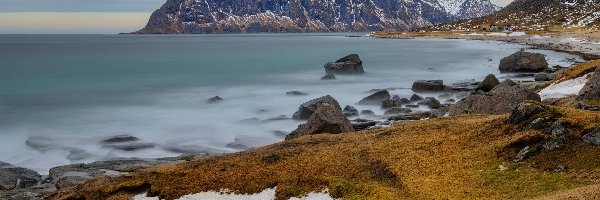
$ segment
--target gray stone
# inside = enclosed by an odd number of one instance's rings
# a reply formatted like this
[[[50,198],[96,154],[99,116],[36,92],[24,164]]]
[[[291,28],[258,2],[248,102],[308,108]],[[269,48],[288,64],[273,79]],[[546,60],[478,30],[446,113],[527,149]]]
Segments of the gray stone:
[[[436,98],[431,97],[427,98],[420,104],[428,106],[431,109],[438,109],[442,107],[442,105]]]
[[[400,98],[400,103],[403,104],[409,104],[413,102],[409,99],[407,98]]]
[[[600,146],[600,127],[598,128],[597,128],[591,132],[583,136],[583,141],[591,145],[598,146]]]
[[[104,143],[114,143],[131,142],[138,141],[139,139],[139,138],[129,135],[115,135],[117,136],[113,136],[102,141]]]
[[[359,113],[357,109],[352,106],[348,105],[346,105],[343,110],[343,114],[348,117],[355,116],[359,115]]]
[[[499,81],[493,74],[490,74],[486,76],[484,80],[477,85],[476,90],[480,90],[483,91],[488,92],[501,83]]]
[[[539,73],[534,76],[534,80],[537,81],[550,81],[554,79],[554,75],[549,73],[543,72],[541,73]]]
[[[292,119],[301,120],[305,120],[309,118],[317,109],[318,105],[325,103],[333,105],[337,107],[341,110],[341,108],[338,103],[334,98],[329,95],[321,97],[311,100],[302,104],[297,111],[293,114]]]
[[[598,67],[589,78],[588,82],[586,83],[584,87],[579,93],[577,100],[580,100],[585,101],[583,100],[592,101],[596,101],[600,100],[600,67]]]
[[[401,105],[400,99],[387,99],[383,100],[383,101],[381,105],[381,108],[386,109],[396,107],[400,107]]]
[[[328,63],[324,66],[326,73],[331,74],[363,74],[364,72],[362,64],[363,64],[362,60],[360,59],[359,55],[355,54],[351,54],[349,55],[344,57],[340,59],[335,62]]]
[[[382,90],[375,93],[364,98],[356,104],[361,105],[378,105],[376,106],[382,105],[383,101],[390,98],[391,97],[388,91],[386,90]]]
[[[360,115],[365,115],[369,116],[371,115],[375,115],[375,112],[371,110],[362,110],[360,113]]]
[[[549,69],[548,64],[545,58],[545,55],[537,53],[532,53],[521,50],[521,51],[515,53],[507,57],[503,58],[500,62],[499,68],[501,72],[540,72]]]
[[[406,113],[393,116],[389,118],[388,117],[388,121],[397,121],[416,120],[420,120],[430,118],[436,118],[437,116],[430,112],[418,112],[416,113]]]
[[[533,153],[530,148],[530,146],[527,146],[520,150],[513,160],[513,162],[520,162],[530,157]]]
[[[389,110],[385,111],[384,115],[395,115],[399,114],[408,113],[412,112],[412,110],[408,108],[404,108],[394,107],[396,108],[387,109]]]
[[[530,120],[531,118],[536,116],[542,113],[548,112],[550,112],[541,106],[536,104],[524,103],[520,103],[512,110],[508,120],[509,123],[515,125],[523,123]]]
[[[451,106],[449,113],[450,115],[473,114],[502,114],[511,112],[516,106],[523,102],[528,100],[540,102],[541,98],[537,93],[525,88],[518,86],[514,82],[507,80],[502,83],[489,92],[485,93],[479,93],[473,94]]]
[[[208,103],[213,104],[222,102],[223,100],[221,97],[217,96],[213,97],[212,97],[207,100]]]
[[[19,188],[23,188],[37,185],[41,180],[41,176],[35,171],[28,169],[11,165],[7,163],[2,163],[2,167],[0,169],[0,190],[9,190]]]
[[[443,85],[443,81],[441,80],[417,80],[419,81],[415,81],[412,86],[412,91],[419,92],[435,92],[444,91],[446,87]]]
[[[425,99],[421,96],[416,94],[414,94],[410,97],[410,101],[416,102],[414,101],[421,101]]]
[[[286,95],[291,96],[303,96],[307,95],[307,93],[299,91],[290,91],[286,92]]]
[[[293,131],[287,136],[286,135],[286,140],[295,138],[306,135],[326,133],[335,134],[349,132],[353,132],[354,130],[349,120],[345,117],[340,109],[334,105],[325,103],[319,105],[316,111],[311,116],[308,120],[307,123],[299,125],[297,129]]]

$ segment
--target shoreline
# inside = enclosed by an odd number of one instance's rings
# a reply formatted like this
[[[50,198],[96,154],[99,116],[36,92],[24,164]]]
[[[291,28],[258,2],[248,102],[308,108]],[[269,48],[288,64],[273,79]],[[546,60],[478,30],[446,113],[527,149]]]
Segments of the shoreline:
[[[172,158],[144,159],[130,159],[103,161],[99,161],[92,163],[83,164],[81,165],[77,164],[61,166],[57,166],[54,168],[62,168],[66,170],[61,172],[68,172],[68,170],[84,168],[82,169],[96,171],[91,173],[101,173],[108,176],[115,177],[123,175],[139,170],[158,166],[167,165],[221,156],[221,154],[190,154]],[[409,36],[405,38],[387,38],[390,39],[405,39],[420,38],[443,39],[463,39],[487,41],[485,40],[500,41],[510,43],[516,43],[542,49],[566,53],[579,56],[587,60],[586,63],[591,60],[600,59],[600,48],[594,52],[589,52],[577,51],[587,47],[584,45],[575,45],[568,43],[562,45],[547,41],[543,42],[531,42],[530,36],[510,37],[506,37],[468,36],[464,37],[434,36],[425,36],[421,37],[417,36],[413,37]],[[41,182],[41,190],[52,190],[51,185],[43,185],[48,183]],[[50,176],[61,176],[61,174],[56,172],[61,170],[50,171]],[[72,186],[74,185],[63,185],[54,189],[59,189]],[[228,153],[226,155],[237,154],[235,153]],[[109,173],[104,172],[109,169]],[[39,190],[40,188],[35,189],[35,191]],[[372,36],[377,38],[380,36]],[[73,180],[77,182],[81,180]],[[573,43],[576,44],[583,44],[581,43]]]

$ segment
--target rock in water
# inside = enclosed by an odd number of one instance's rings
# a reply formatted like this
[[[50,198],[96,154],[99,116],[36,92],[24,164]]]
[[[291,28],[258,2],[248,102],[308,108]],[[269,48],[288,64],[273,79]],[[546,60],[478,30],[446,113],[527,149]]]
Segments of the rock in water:
[[[221,97],[217,96],[210,98],[207,100],[208,103],[213,104],[222,102],[223,100]]]
[[[414,94],[410,97],[410,101],[420,101],[424,100],[424,98],[416,94]]]
[[[292,119],[299,120],[304,120],[309,119],[312,114],[317,110],[318,105],[319,105],[323,103],[327,103],[335,106],[341,110],[341,108],[339,104],[334,98],[329,95],[321,97],[311,100],[302,104],[297,111],[293,114]]]
[[[299,91],[290,91],[286,92],[286,95],[291,96],[302,96],[307,95],[307,93]]]
[[[442,91],[446,88],[445,87],[442,80],[417,80],[419,81],[415,81],[412,86],[412,91],[417,92],[437,92]]]
[[[476,90],[480,90],[486,92],[488,92],[501,83],[499,81],[493,74],[490,74],[486,76],[484,80],[477,85]]]
[[[381,103],[381,108],[386,109],[397,107],[401,107],[401,102],[399,98],[397,99],[387,99],[383,100],[382,105]]]
[[[357,109],[352,106],[347,105],[343,110],[343,114],[346,116],[351,117],[351,116],[355,116],[359,115],[359,113]]]
[[[515,53],[507,57],[503,58],[500,62],[499,68],[501,72],[540,72],[549,69],[548,64],[545,58],[545,55],[538,53],[532,53],[521,50],[521,51]]]
[[[438,109],[442,107],[442,105],[436,98],[430,97],[432,98],[426,98],[422,103],[422,104],[427,106],[431,109]]]
[[[18,167],[5,163],[0,162],[1,167],[0,170],[0,190],[9,190],[17,188],[23,188],[37,185],[41,180],[41,176],[36,172],[32,170],[24,168]]]
[[[359,55],[355,54],[351,54],[349,55],[344,57],[340,59],[335,62],[327,63],[324,67],[327,74],[363,74],[364,72],[362,64],[362,60],[360,59]]]
[[[297,129],[293,131],[287,136],[286,135],[286,140],[295,138],[306,135],[326,133],[336,134],[341,133],[349,132],[353,132],[354,130],[350,122],[343,114],[339,106],[334,105],[326,103],[321,103],[318,107],[316,111],[310,117],[306,124],[299,125]]]
[[[537,81],[552,81],[550,80],[554,79],[554,75],[549,73],[543,72],[541,73],[539,73],[534,76],[534,80]]]
[[[394,107],[396,108],[392,108],[386,111],[385,111],[384,115],[392,115],[403,114],[412,112],[412,110],[408,108],[404,108]]]
[[[460,101],[450,108],[450,115],[473,114],[499,114],[510,113],[518,105],[524,101],[529,100],[541,102],[540,96],[536,93],[526,88],[520,86],[510,80],[506,80],[489,92],[485,93],[481,92],[476,94],[471,95]]]
[[[361,105],[382,105],[383,101],[390,98],[391,97],[388,91],[386,90],[382,90],[375,93],[364,98],[356,104]]]
[[[598,67],[591,76],[588,81],[580,92],[577,98],[577,100],[581,100],[596,101],[600,100],[600,67]]]
[[[362,110],[360,113],[360,115],[366,115],[368,116],[375,115],[375,112],[371,110]]]
[[[328,73],[326,75],[321,78],[321,80],[335,80],[336,78],[334,74]]]

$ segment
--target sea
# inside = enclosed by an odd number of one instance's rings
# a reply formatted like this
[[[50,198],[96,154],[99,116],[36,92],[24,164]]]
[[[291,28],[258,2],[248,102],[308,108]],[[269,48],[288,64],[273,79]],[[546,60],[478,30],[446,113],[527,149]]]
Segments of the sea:
[[[100,160],[169,157],[189,153],[229,153],[271,144],[284,140],[283,132],[290,132],[303,122],[289,119],[303,102],[326,95],[332,95],[342,106],[351,105],[360,110],[370,109],[380,116],[384,111],[380,107],[354,105],[361,99],[378,89],[387,89],[394,95],[409,97],[414,93],[409,89],[415,80],[441,79],[447,84],[481,80],[488,74],[495,74],[501,78],[533,79],[512,74],[500,74],[498,70],[500,59],[528,46],[491,41],[428,39],[380,39],[368,37],[349,37],[363,34],[317,33],[313,34],[241,34],[219,35],[0,35],[0,161],[27,168],[46,174],[51,167],[74,163],[86,163]],[[365,72],[363,75],[337,75],[337,80],[320,80],[325,74],[323,65],[352,53],[360,54]],[[572,55],[544,50],[527,49],[547,55],[550,65],[568,66],[581,59]],[[123,135],[139,138],[128,143],[108,144],[104,140]],[[224,99],[221,103],[211,104],[206,100],[217,95]],[[445,94],[440,101],[452,98],[460,99],[458,94]],[[307,94],[299,96],[285,95],[289,91],[300,91]],[[419,94],[439,98],[438,94]]]

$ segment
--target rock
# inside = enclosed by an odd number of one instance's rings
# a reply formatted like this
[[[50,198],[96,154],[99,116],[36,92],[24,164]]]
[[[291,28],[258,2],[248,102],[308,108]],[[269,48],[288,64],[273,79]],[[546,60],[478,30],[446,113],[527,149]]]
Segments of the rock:
[[[549,73],[543,72],[541,73],[539,73],[534,76],[534,80],[537,81],[550,81],[554,79],[554,75]]]
[[[370,127],[377,125],[377,121],[369,121],[365,122],[358,122],[352,123],[352,126],[355,131],[359,131],[366,130]]]
[[[82,149],[74,148],[69,150],[69,155],[67,155],[67,159],[71,160],[72,161],[83,160],[87,158],[92,156],[93,155]]]
[[[588,143],[588,144],[596,146],[600,146],[600,127],[598,128],[597,128],[591,132],[583,136],[583,138],[584,142]]]
[[[285,138],[289,133],[285,131],[277,130],[276,131],[272,131],[273,134],[277,137],[281,138]]]
[[[338,103],[334,98],[329,95],[321,97],[311,100],[302,104],[297,111],[293,114],[292,119],[299,120],[304,120],[309,119],[309,118],[317,109],[318,105],[325,103],[330,104],[335,106],[341,110],[341,108]]]
[[[101,146],[105,148],[110,148],[123,151],[135,151],[153,148],[157,145],[150,143],[129,143],[125,144],[108,144]]]
[[[566,171],[566,166],[562,165],[558,165],[554,170],[554,172],[555,172],[557,173]]]
[[[392,108],[386,111],[385,111],[384,115],[393,115],[405,113],[409,113],[413,111],[412,110],[408,108],[404,108],[394,107],[396,108]]]
[[[383,101],[381,105],[381,108],[386,109],[392,108],[395,107],[400,107],[401,105],[400,99],[387,99],[383,100]]]
[[[357,109],[352,106],[348,105],[346,105],[343,110],[343,114],[348,117],[355,116],[359,115],[359,113]]]
[[[431,98],[426,98],[422,103],[422,104],[427,106],[431,109],[438,109],[442,107],[442,105],[436,98],[430,97]]]
[[[363,64],[361,59],[360,59],[359,55],[355,54],[351,54],[349,55],[344,57],[340,59],[335,62],[328,63],[324,66],[326,73],[331,74],[363,74],[364,72],[362,64]]]
[[[486,76],[484,80],[477,85],[476,90],[480,90],[483,91],[488,92],[501,83],[499,81],[493,74],[490,74]]]
[[[596,101],[600,100],[600,67],[598,67],[593,73],[588,80],[584,87],[579,93],[577,100],[584,101]]]
[[[0,168],[0,190],[10,190],[20,188],[24,188],[34,186],[38,184],[41,180],[41,176],[35,171],[28,169],[11,165],[7,163],[0,162],[1,167]]]
[[[445,90],[446,87],[443,85],[443,81],[441,80],[417,80],[419,81],[415,81],[412,86],[412,91],[417,92],[437,92]]]
[[[288,120],[292,119],[290,118],[286,115],[281,115],[277,116],[263,120],[262,122],[269,122],[276,121]]]
[[[436,118],[437,116],[430,112],[420,112],[416,113],[407,113],[394,116],[388,118],[388,121],[399,121],[414,120],[418,120],[430,118]]]
[[[361,105],[382,105],[383,101],[387,99],[390,99],[391,96],[387,90],[382,90],[364,98],[356,104]]]
[[[447,99],[445,103],[454,103],[457,101],[454,99],[448,99],[448,101]]]
[[[291,96],[303,96],[307,95],[307,93],[299,91],[290,91],[286,92],[286,95]]]
[[[541,102],[540,96],[536,93],[520,86],[510,80],[506,80],[487,93],[480,92],[480,93],[473,94],[453,105],[451,107],[449,111],[450,115],[473,114],[502,114],[510,112],[521,103],[527,100]]]
[[[501,72],[540,72],[549,69],[548,64],[545,58],[545,55],[537,53],[532,53],[521,50],[521,51],[515,53],[507,57],[503,58],[500,62],[499,68]]]
[[[513,162],[520,162],[526,159],[531,156],[533,152],[531,151],[529,146],[527,146],[520,150],[513,160]]]
[[[509,115],[508,123],[511,124],[515,125],[523,123],[530,120],[532,118],[542,113],[548,112],[550,112],[541,106],[536,104],[526,103],[519,103],[511,112],[510,117]]]
[[[360,113],[360,115],[366,115],[368,116],[375,115],[375,112],[371,110],[362,110]]]
[[[408,104],[410,105],[405,105],[405,107],[410,108],[418,108],[419,106],[420,105]]]
[[[400,98],[400,103],[403,104],[409,104],[413,102],[407,98]]]
[[[425,99],[419,95],[415,94],[414,94],[410,97],[410,101],[421,101]]]
[[[233,148],[231,149],[246,150],[252,148],[253,148],[270,144],[276,142],[275,140],[265,137],[258,136],[244,135],[239,135],[234,138],[234,141],[227,144],[226,143],[226,147]]]
[[[223,100],[221,97],[217,96],[210,98],[207,100],[208,103],[213,104],[222,102]]]
[[[326,133],[336,134],[341,133],[349,132],[353,132],[354,130],[349,120],[345,117],[340,109],[334,105],[325,103],[319,105],[317,109],[311,116],[308,120],[307,123],[299,125],[297,129],[293,131],[287,136],[286,135],[286,140],[295,138],[306,135]]]
[[[537,118],[532,121],[523,127],[521,130],[525,131],[530,130],[539,130],[547,127],[551,120],[549,117],[544,117],[542,118]]]
[[[129,135],[116,135],[102,141],[102,143],[110,144],[111,143],[117,143],[130,142],[134,142],[139,140],[139,138]]]
[[[321,80],[335,80],[336,78],[334,74],[328,73],[326,75],[321,78]]]

